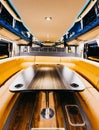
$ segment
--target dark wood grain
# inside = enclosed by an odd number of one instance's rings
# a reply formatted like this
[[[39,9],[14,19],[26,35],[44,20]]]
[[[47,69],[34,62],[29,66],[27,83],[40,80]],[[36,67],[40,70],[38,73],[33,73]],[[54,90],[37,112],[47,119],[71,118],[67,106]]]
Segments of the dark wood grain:
[[[36,93],[23,93],[25,94],[21,94],[21,97],[14,112],[13,113],[12,118],[10,120],[10,124],[9,122],[8,128],[5,129],[7,130],[28,130],[29,126],[29,123],[31,115],[34,105],[35,101],[34,103],[35,99],[35,97]]]
[[[8,128],[5,130],[28,130],[29,126],[31,127],[29,128],[64,128],[70,130],[88,130],[86,123],[86,121],[84,126],[71,126],[68,120],[68,119],[65,107],[67,105],[76,104],[77,106],[73,92],[57,91],[50,91],[49,94],[49,107],[53,109],[54,113],[54,114],[53,118],[49,119],[44,119],[41,115],[41,110],[46,107],[45,91],[36,91],[32,93],[25,93],[21,94],[21,98],[20,98],[16,108],[13,113],[13,114],[10,118],[10,123],[8,124]],[[71,122],[75,123],[76,122],[82,123],[82,120],[80,110],[77,114],[77,115],[72,116],[70,112],[70,114]]]
[[[87,124],[86,124],[88,121],[88,119],[86,123],[85,119],[84,118],[85,124],[86,125],[82,126],[73,126],[69,123],[66,110],[66,104],[67,106],[70,105],[77,105],[75,98],[75,96],[74,92],[66,92],[60,93],[59,91],[58,95],[60,95],[61,107],[62,105],[63,112],[65,119],[65,124],[67,129],[70,130],[89,130]],[[82,112],[81,114],[79,110],[78,113],[73,115],[74,114],[70,114],[70,118],[72,123],[78,123],[76,122],[80,123],[83,123],[83,121],[81,116]]]

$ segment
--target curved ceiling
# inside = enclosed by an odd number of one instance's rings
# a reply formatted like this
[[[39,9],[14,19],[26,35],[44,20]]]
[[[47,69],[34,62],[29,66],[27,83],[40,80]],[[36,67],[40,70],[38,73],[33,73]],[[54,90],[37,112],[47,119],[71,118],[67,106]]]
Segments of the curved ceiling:
[[[45,42],[55,42],[60,39],[61,36],[70,28],[78,14],[84,6],[86,4],[87,0],[24,0],[12,0],[12,2],[14,6],[18,11],[21,16],[22,20],[29,29],[34,36],[39,40]],[[52,20],[50,21],[45,20],[45,16],[46,17],[48,16],[52,17]]]

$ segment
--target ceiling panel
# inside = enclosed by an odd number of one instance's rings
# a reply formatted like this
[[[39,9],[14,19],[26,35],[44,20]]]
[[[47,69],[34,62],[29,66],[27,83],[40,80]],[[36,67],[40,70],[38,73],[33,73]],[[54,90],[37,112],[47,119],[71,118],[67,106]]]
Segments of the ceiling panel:
[[[38,40],[43,41],[47,41],[54,42],[60,39],[61,36],[70,28],[73,23],[73,22],[78,14],[81,10],[85,4],[86,2],[86,0],[12,0],[12,4],[13,3],[15,7],[18,11],[22,18],[25,24],[29,29],[35,36]],[[49,16],[53,18],[52,19],[51,21],[47,21],[46,22],[45,17]]]

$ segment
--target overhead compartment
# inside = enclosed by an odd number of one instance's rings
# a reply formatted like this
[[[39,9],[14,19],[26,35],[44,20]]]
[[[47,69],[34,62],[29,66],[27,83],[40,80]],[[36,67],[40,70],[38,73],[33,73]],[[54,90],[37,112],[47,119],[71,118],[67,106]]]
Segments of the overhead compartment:
[[[13,7],[7,3],[9,1],[5,1],[1,0],[0,5],[0,37],[6,38],[6,39],[14,41],[17,41],[18,44],[27,44],[31,42],[32,40],[32,35],[25,26],[21,20],[21,19],[17,13],[13,11],[15,10],[11,8]]]
[[[21,17],[19,16],[17,12],[16,13],[14,8],[11,8],[12,6],[9,1],[10,0],[6,0],[5,2],[5,0],[1,0],[0,6],[4,6],[8,12],[9,12],[12,17],[18,21],[21,21]]]

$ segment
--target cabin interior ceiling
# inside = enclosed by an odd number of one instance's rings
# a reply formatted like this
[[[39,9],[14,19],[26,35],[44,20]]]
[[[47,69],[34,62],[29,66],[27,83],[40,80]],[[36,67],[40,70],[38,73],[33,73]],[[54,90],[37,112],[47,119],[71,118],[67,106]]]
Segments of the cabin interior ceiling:
[[[64,0],[29,0],[23,1],[25,0],[12,0],[12,2],[14,6],[20,15],[22,19],[22,20],[27,27],[34,36],[39,40],[43,42],[54,42],[58,41],[67,30],[71,27],[73,23],[76,19],[77,16],[82,9],[86,3],[87,0],[68,0],[70,1]],[[45,17],[49,17],[47,16],[52,17],[52,19],[51,21],[47,21],[46,22]]]

